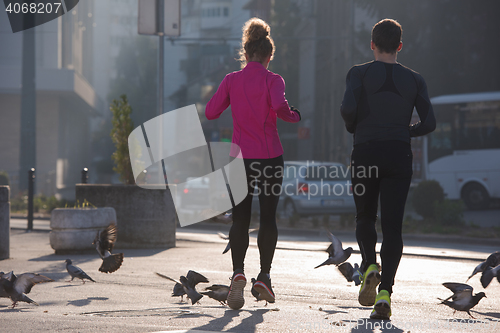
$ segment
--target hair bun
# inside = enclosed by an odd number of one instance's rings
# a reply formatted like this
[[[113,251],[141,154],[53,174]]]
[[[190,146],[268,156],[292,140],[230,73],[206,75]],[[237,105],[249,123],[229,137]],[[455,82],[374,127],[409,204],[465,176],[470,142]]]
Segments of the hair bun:
[[[245,33],[249,42],[258,40],[263,39],[270,35],[270,27],[263,21],[259,19],[256,19],[251,21],[249,26],[246,28]]]

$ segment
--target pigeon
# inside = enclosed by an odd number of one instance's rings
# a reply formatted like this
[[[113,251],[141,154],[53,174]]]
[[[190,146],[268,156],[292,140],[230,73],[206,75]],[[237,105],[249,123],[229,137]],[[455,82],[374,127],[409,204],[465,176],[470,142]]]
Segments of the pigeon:
[[[159,273],[155,273],[159,276],[169,280],[176,283],[174,286],[174,291],[172,296],[182,296],[187,293],[187,297],[190,298],[193,305],[199,301],[203,296],[203,295],[197,292],[195,287],[199,283],[209,283],[208,279],[201,274],[191,270],[187,273],[187,277],[183,276],[180,277],[180,281],[178,281],[165,275]],[[181,293],[179,285],[182,286],[184,293]]]
[[[350,282],[354,281],[356,286],[360,284],[359,271],[359,267],[357,263],[354,264],[354,268],[349,262],[344,262],[338,266],[339,271],[341,272],[348,282]]]
[[[452,291],[453,295],[444,300],[437,298],[441,301],[441,304],[444,304],[454,309],[454,315],[456,311],[464,311],[468,313],[471,318],[475,319],[471,314],[469,310],[479,303],[482,298],[486,296],[484,292],[477,293],[473,297],[472,293],[473,289],[470,285],[459,283],[455,283],[449,282],[447,283],[443,283],[443,287],[444,286]],[[451,297],[452,301],[448,301]]]
[[[337,266],[346,261],[350,256],[353,251],[352,247],[348,247],[348,248],[344,250],[341,242],[338,238],[328,231],[328,236],[331,242],[331,243],[325,252],[329,252],[329,257],[326,261],[319,265],[314,268],[318,268],[325,265],[329,265],[333,264]]]
[[[180,278],[180,282],[184,288],[185,291],[188,297],[191,299],[192,305],[199,302],[199,300],[204,296],[202,295],[196,291],[195,287],[190,285],[189,281],[185,276],[181,276]]]
[[[188,284],[190,288],[195,288],[195,286],[199,283],[209,283],[208,279],[204,276],[201,274],[191,270],[189,270],[186,276],[188,281]]]
[[[494,267],[500,264],[500,252],[496,251],[498,252],[493,253],[484,261],[479,264],[468,278],[466,282],[471,278],[478,273],[486,271],[488,267]]]
[[[66,268],[71,277],[71,280],[65,282],[72,282],[74,278],[78,278],[82,280],[84,285],[85,282],[85,278],[93,282],[96,282],[83,271],[83,270],[76,266],[72,265],[72,261],[69,259],[65,259],[66,264]]]
[[[37,305],[40,305],[25,295],[29,293],[34,285],[39,283],[48,282],[53,282],[53,280],[45,276],[39,274],[33,273],[24,273],[17,276],[12,272],[5,274],[2,272],[0,272],[0,297],[10,298],[12,302],[12,309],[21,301]]]
[[[219,237],[225,240],[228,240],[228,243],[226,247],[223,252],[223,254],[227,253],[230,249],[231,248],[229,238],[229,236],[227,236],[224,234],[220,232],[218,232]],[[249,229],[248,233],[250,234],[251,233],[259,230],[259,228],[255,228],[253,229]]]
[[[179,296],[181,297],[181,301],[183,301],[183,296],[187,294],[186,293],[182,284],[178,281],[174,279],[160,273],[156,272],[157,275],[161,277],[169,280],[175,283],[171,297]]]
[[[256,302],[261,300],[260,297],[260,293],[256,291],[253,287],[256,281],[256,279],[255,278],[251,278],[251,282],[252,286],[251,291],[252,295],[256,298]]]
[[[493,268],[488,267],[483,273],[480,280],[483,287],[484,288],[486,288],[494,277],[497,277],[498,282],[500,283],[500,273],[499,275],[500,269],[500,264]]]
[[[209,220],[216,222],[221,222],[227,224],[232,223],[232,213],[224,213],[226,214],[222,214],[214,216]]]
[[[115,224],[110,224],[106,229],[97,232],[96,236],[93,243],[96,247],[97,252],[103,261],[99,269],[102,273],[110,273],[114,272],[119,269],[123,261],[123,253],[110,254],[112,250],[117,238],[117,228]]]
[[[213,285],[205,288],[206,291],[200,293],[200,294],[205,295],[220,302],[222,306],[223,305],[226,305],[226,302],[230,287],[226,285],[216,284]]]

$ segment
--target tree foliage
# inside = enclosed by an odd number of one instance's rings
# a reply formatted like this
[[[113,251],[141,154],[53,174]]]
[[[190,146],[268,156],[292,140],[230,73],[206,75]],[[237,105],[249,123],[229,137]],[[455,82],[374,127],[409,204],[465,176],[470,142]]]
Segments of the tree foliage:
[[[9,180],[9,176],[7,172],[5,171],[0,171],[0,185],[7,185],[7,187],[10,183]]]
[[[120,180],[126,184],[134,184],[135,182],[131,166],[128,145],[128,138],[133,129],[133,123],[131,119],[132,108],[129,103],[126,95],[121,95],[119,100],[113,100],[111,104],[110,109],[113,114],[111,136],[112,140],[117,150],[112,154],[112,158],[115,164],[113,170],[119,174]]]
[[[291,106],[299,107],[299,71],[300,41],[294,38],[296,31],[298,22],[300,22],[299,8],[294,0],[275,0],[272,8],[270,21],[271,31],[271,35],[275,40],[275,49],[274,59],[271,61],[268,69],[282,76],[286,84],[286,98]],[[283,156],[287,159],[296,159],[297,149],[297,145],[295,140],[285,140],[282,138],[281,142],[285,151]],[[277,126],[280,134],[297,133],[297,124],[289,123],[282,121],[278,121]]]
[[[418,214],[425,218],[431,218],[435,217],[435,206],[441,204],[445,198],[444,191],[439,182],[433,180],[429,180],[420,182],[414,190],[413,195],[413,206],[417,214]]]
[[[386,18],[394,18],[403,25],[403,48],[398,57],[399,62],[421,73],[427,82],[431,96],[460,93],[500,90],[500,76],[492,73],[500,73],[500,40],[497,35],[500,30],[500,21],[497,16],[500,11],[500,2],[496,0],[473,1],[429,0],[415,1],[373,0],[356,0],[356,4],[366,9],[371,16],[375,17],[377,21]],[[358,44],[368,47],[371,27],[366,27],[367,30]],[[366,53],[371,60],[371,53],[368,49]]]
[[[132,120],[136,123],[142,123],[156,116],[157,112],[157,83],[158,71],[157,67],[158,59],[158,39],[147,36],[140,36],[129,39],[121,44],[120,51],[116,61],[116,77],[110,82],[110,87],[109,100],[114,99],[123,94],[127,95],[130,105],[137,111],[132,116]]]

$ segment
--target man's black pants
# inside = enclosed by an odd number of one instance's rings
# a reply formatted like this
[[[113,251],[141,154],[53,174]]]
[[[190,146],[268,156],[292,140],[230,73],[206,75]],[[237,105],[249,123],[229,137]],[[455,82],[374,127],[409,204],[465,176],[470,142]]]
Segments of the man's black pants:
[[[356,236],[362,256],[361,271],[366,270],[370,264],[376,264],[376,252],[377,234],[375,225],[377,217],[378,202],[380,197],[381,224],[383,237],[380,253],[381,259],[381,282],[378,290],[386,290],[391,294],[395,276],[402,254],[403,247],[402,234],[402,224],[404,213],[404,209],[412,175],[412,161],[413,157],[410,144],[403,141],[393,141],[372,141],[354,146],[351,157],[351,174],[353,186],[353,193],[356,206]]]

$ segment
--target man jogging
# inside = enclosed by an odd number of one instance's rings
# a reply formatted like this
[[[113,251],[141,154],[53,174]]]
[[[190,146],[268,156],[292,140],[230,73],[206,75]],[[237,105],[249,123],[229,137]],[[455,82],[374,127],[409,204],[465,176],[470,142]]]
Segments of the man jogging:
[[[397,62],[397,54],[402,48],[402,29],[399,23],[391,19],[384,19],[373,26],[371,45],[375,60],[364,64],[352,67],[346,77],[346,89],[341,107],[341,113],[348,131],[354,134],[354,145],[351,157],[351,173],[356,211],[356,236],[362,257],[361,271],[363,276],[358,299],[362,306],[375,306],[369,318],[376,319],[389,319],[391,315],[390,298],[395,275],[402,255],[403,246],[402,237],[402,223],[405,204],[412,176],[412,163],[411,138],[431,133],[436,127],[433,110],[428,96],[426,83],[421,75]],[[380,252],[381,260],[381,274],[376,258],[377,231],[375,227],[379,198],[380,205],[383,240]],[[420,119],[419,123],[409,124],[415,106]],[[368,174],[356,171],[361,170],[373,170]]]

